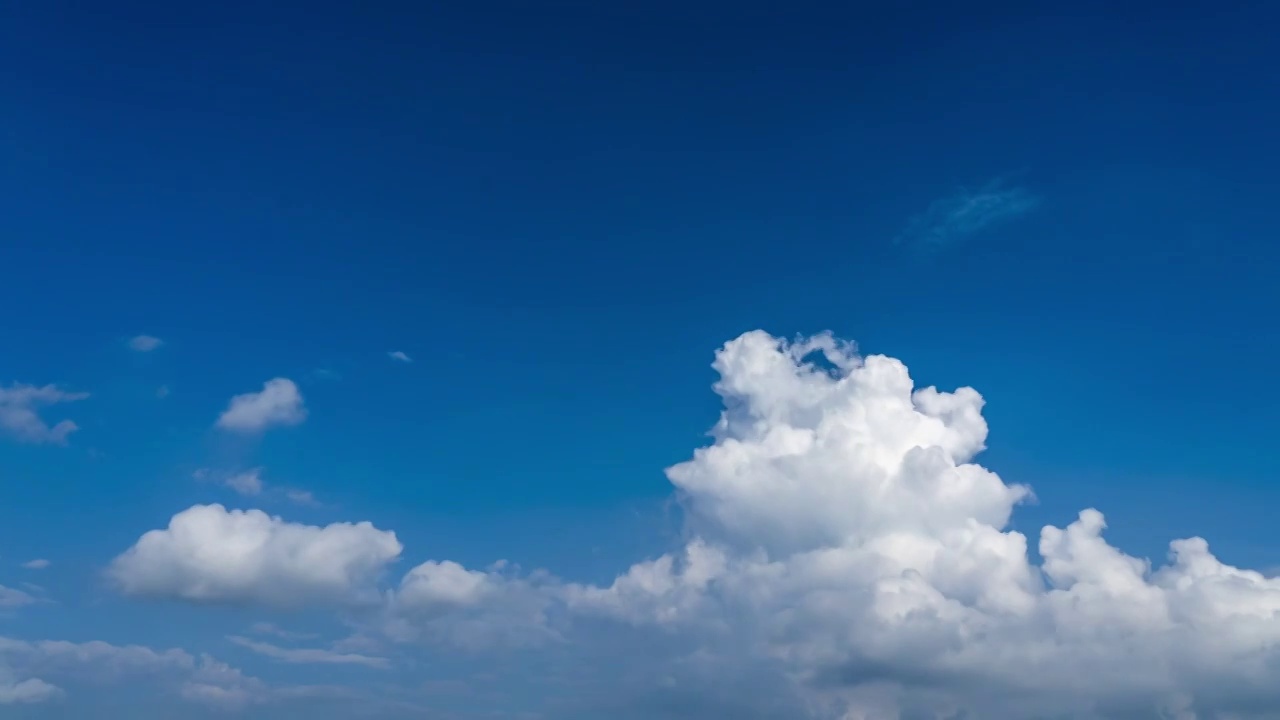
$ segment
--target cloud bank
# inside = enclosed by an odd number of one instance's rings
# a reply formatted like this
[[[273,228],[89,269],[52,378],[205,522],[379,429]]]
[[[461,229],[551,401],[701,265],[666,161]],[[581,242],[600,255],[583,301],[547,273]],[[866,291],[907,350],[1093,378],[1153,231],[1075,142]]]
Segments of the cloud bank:
[[[629,672],[595,672],[606,690],[581,697],[632,698],[628,717],[732,717],[892,720],[915,718],[1273,718],[1280,694],[1280,580],[1221,563],[1200,537],[1172,541],[1168,562],[1158,568],[1107,543],[1103,514],[1087,508],[1067,528],[1044,527],[1037,540],[1040,562],[1029,557],[1029,537],[1008,528],[1012,513],[1032,493],[974,462],[988,438],[981,394],[972,389],[916,388],[904,364],[888,356],[865,356],[827,334],[788,342],[757,330],[723,345],[714,362],[724,409],[712,432],[713,443],[666,471],[684,511],[686,542],[676,551],[625,569],[608,585],[575,584],[539,571],[528,575],[501,564],[478,571],[449,561],[429,561],[410,570],[387,597],[376,627],[395,642],[455,645],[479,653],[515,645],[556,658],[576,651],[586,677],[601,663],[623,664]],[[209,505],[176,515],[168,530],[151,532],[113,566],[126,591],[190,600],[229,599],[270,602],[350,595],[401,552],[393,536],[367,525],[312,527]]]

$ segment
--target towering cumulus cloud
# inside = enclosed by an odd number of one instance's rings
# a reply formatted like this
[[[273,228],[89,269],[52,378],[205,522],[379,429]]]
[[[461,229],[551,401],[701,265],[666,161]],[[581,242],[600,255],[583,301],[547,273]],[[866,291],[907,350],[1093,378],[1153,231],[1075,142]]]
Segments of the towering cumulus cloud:
[[[859,355],[827,335],[789,343],[755,331],[724,345],[714,361],[725,406],[711,445],[667,472],[686,509],[689,543],[683,551],[635,566],[608,587],[561,585],[553,593],[572,610],[701,640],[691,657],[708,664],[717,647],[760,659],[799,697],[805,715],[843,720],[893,718],[1215,717],[1260,715],[1280,706],[1280,581],[1221,564],[1199,538],[1172,542],[1169,564],[1157,570],[1106,543],[1102,514],[1087,509],[1068,528],[1045,527],[1038,542],[1044,565],[1031,564],[1025,535],[1005,529],[1015,506],[1030,493],[972,462],[988,436],[979,393],[967,387],[949,393],[914,386],[905,366],[891,357]],[[480,583],[468,576],[458,592]]]

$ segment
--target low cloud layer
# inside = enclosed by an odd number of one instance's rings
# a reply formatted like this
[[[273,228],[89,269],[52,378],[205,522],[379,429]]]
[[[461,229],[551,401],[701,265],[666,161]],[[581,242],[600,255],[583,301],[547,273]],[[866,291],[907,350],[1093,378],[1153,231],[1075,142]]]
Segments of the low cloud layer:
[[[606,687],[595,698],[645,697],[647,717],[733,717],[892,720],[911,718],[1267,718],[1280,701],[1280,580],[1220,563],[1200,537],[1172,541],[1168,562],[1156,567],[1107,543],[1103,514],[1088,508],[1067,528],[1045,527],[1035,541],[1008,527],[1016,506],[1032,494],[974,462],[988,438],[981,394],[972,389],[916,388],[904,364],[888,356],[862,356],[827,334],[791,342],[753,331],[726,344],[715,357],[724,408],[709,445],[666,472],[684,509],[686,543],[679,550],[625,569],[608,585],[579,584],[499,565],[477,571],[446,560],[422,563],[385,591],[382,613],[368,624],[394,642],[457,646],[473,652],[505,652],[516,646],[558,658],[577,652],[587,677],[600,662],[625,664],[633,672],[595,673]],[[168,530],[150,532],[112,566],[114,575],[128,592],[181,599],[280,602],[358,595],[401,550],[393,535],[366,525],[296,526],[260,513],[230,513],[219,506],[198,506],[175,516]],[[1041,562],[1029,558],[1029,543],[1036,541]]]
[[[232,398],[227,408],[218,418],[216,426],[226,430],[241,432],[258,432],[274,426],[298,425],[306,419],[307,413],[303,398],[296,384],[287,378],[275,378],[264,383],[262,391],[237,395]]]

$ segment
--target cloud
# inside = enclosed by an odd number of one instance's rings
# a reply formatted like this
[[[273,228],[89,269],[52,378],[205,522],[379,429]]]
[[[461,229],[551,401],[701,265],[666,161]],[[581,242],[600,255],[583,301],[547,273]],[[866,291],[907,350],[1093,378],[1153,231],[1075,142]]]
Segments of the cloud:
[[[256,432],[275,426],[290,426],[302,423],[308,415],[303,398],[295,383],[285,378],[275,378],[266,382],[260,392],[240,394],[232,398],[227,409],[221,414],[216,423],[217,427],[228,430],[244,432]]]
[[[149,335],[142,334],[134,337],[129,340],[128,344],[131,349],[137,352],[147,353],[156,350],[165,343],[160,339]]]
[[[6,679],[21,675],[55,677],[61,682],[93,685],[107,688],[120,686],[123,681],[150,678],[162,686],[174,687],[186,699],[203,704],[235,708],[270,698],[269,689],[261,680],[247,676],[207,655],[196,656],[179,649],[158,651],[138,645],[119,646],[99,641],[79,643],[46,640],[33,642],[0,637],[0,667],[8,668],[0,674],[0,703],[9,695],[21,702],[37,702],[64,696],[63,689],[31,676],[17,683]],[[226,703],[227,697],[235,697],[243,701],[238,706]],[[187,692],[190,687],[204,687],[206,692]]]
[[[1018,187],[1006,187],[998,178],[975,191],[962,189],[950,196],[936,201],[923,213],[913,218],[895,242],[925,248],[935,248],[948,245],[964,240],[998,224],[1013,220],[1034,210],[1040,205],[1040,199],[1025,189]]]
[[[318,506],[319,503],[310,491],[294,489],[290,489],[285,492],[286,498],[296,504],[307,506]]]
[[[376,594],[372,587],[387,564],[398,558],[402,548],[394,533],[376,529],[369,523],[337,523],[322,527],[290,523],[257,510],[228,510],[220,505],[196,505],[172,517],[167,529],[150,531],[111,563],[107,574],[124,594],[207,603],[259,603],[289,607],[319,602],[357,602]]]
[[[7,388],[0,387],[0,431],[21,442],[65,445],[68,435],[79,428],[72,420],[62,420],[51,427],[37,414],[38,407],[76,401],[89,397],[89,393],[74,393],[62,391],[53,385],[37,386],[21,384],[15,384]]]
[[[355,664],[377,669],[386,669],[390,667],[390,661],[386,658],[314,648],[287,648],[238,636],[229,636],[228,640],[240,646],[267,657],[287,663],[298,664]]]
[[[29,594],[20,590],[0,585],[0,611],[14,609],[35,603],[36,599]]]
[[[388,356],[393,360],[405,363],[411,363],[412,359],[405,353],[401,351],[393,351],[388,353]]]
[[[263,483],[260,477],[262,468],[256,468],[231,476],[225,480],[225,485],[241,495],[250,496],[255,496],[261,494],[263,487]]]
[[[713,443],[666,471],[684,508],[686,544],[677,551],[632,566],[607,585],[585,585],[499,569],[476,571],[448,561],[427,562],[410,571],[390,599],[388,634],[400,641],[453,642],[476,651],[493,646],[485,640],[542,637],[557,649],[571,643],[584,660],[580,672],[612,687],[601,698],[647,698],[633,716],[809,717],[830,720],[930,717],[1263,717],[1280,703],[1280,580],[1221,563],[1199,537],[1173,541],[1168,563],[1158,568],[1107,543],[1103,514],[1087,508],[1067,528],[1045,527],[1038,538],[1039,565],[1028,557],[1028,537],[1008,527],[1015,507],[1032,493],[973,462],[988,438],[981,394],[968,387],[949,392],[916,387],[902,362],[880,355],[863,356],[826,335],[790,342],[754,331],[723,346],[714,363],[725,408],[712,432]],[[767,698],[772,708],[744,714],[743,698]],[[649,679],[645,689],[623,687],[637,677]]]
[[[163,399],[168,397],[171,393],[170,389],[167,385],[163,385],[156,389],[156,397],[159,399]]]
[[[33,559],[22,564],[23,568],[34,570],[42,570],[48,568],[51,564],[49,560],[45,559],[41,559]]]

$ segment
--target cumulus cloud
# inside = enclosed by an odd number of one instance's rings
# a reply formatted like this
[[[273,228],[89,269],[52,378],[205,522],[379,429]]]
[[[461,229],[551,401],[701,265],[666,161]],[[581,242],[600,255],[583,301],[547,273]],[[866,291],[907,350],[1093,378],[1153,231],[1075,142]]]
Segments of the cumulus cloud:
[[[22,564],[22,567],[26,569],[37,570],[42,570],[48,568],[51,564],[49,560],[41,558],[33,559]]]
[[[129,340],[129,348],[135,351],[144,353],[154,351],[160,347],[165,343],[160,339],[153,336],[143,334],[134,337]]]
[[[412,361],[411,357],[402,351],[393,351],[388,353],[388,356],[395,361],[406,363],[411,363]]]
[[[902,362],[886,356],[865,356],[826,335],[790,342],[752,331],[723,346],[714,363],[725,408],[713,431],[713,443],[666,472],[683,504],[688,542],[678,551],[635,565],[604,586],[560,582],[546,575],[471,570],[447,561],[426,563],[411,570],[391,599],[393,637],[416,640],[413,629],[465,644],[489,630],[577,642],[589,656],[600,621],[640,631],[636,652],[606,654],[667,671],[651,690],[680,687],[688,717],[724,715],[734,692],[712,702],[725,677],[752,678],[742,692],[765,687],[791,705],[757,717],[805,717],[835,720],[964,717],[1010,718],[1263,717],[1280,704],[1280,580],[1219,562],[1202,538],[1175,540],[1163,567],[1128,555],[1105,541],[1103,514],[1087,508],[1067,528],[1045,527],[1039,535],[1039,563],[1028,557],[1028,537],[1008,527],[1015,507],[1031,493],[974,462],[988,438],[981,395],[970,387],[948,392],[916,387]]]
[[[945,246],[968,238],[996,225],[1015,219],[1036,209],[1040,204],[1040,199],[1025,189],[1018,187],[1007,187],[998,178],[974,191],[962,189],[950,196],[937,200],[923,213],[913,218],[897,240],[898,244],[909,244],[927,248]]]
[[[55,698],[62,694],[60,688],[37,678],[30,678],[19,681],[10,680],[3,677],[3,673],[0,673],[0,705],[41,703]]]
[[[228,636],[229,641],[263,656],[287,663],[296,664],[339,664],[358,665],[378,669],[390,668],[390,662],[387,658],[353,653],[345,653],[319,648],[288,648],[239,636]]]
[[[285,426],[301,424],[305,419],[307,412],[302,395],[294,382],[286,378],[275,378],[266,382],[260,392],[240,394],[232,398],[227,408],[217,420],[217,427],[228,430],[246,432],[261,431],[273,426]]]
[[[50,427],[37,413],[40,407],[89,398],[88,393],[76,393],[63,391],[53,385],[37,386],[22,384],[15,384],[7,388],[0,387],[0,431],[21,442],[35,443],[66,444],[67,437],[79,428],[73,421],[63,420]]]
[[[399,556],[402,548],[394,533],[377,529],[369,523],[336,523],[323,527],[290,523],[257,510],[229,510],[217,504],[194,506],[172,517],[167,529],[150,531],[111,563],[107,573],[124,594],[210,603],[259,602],[279,606],[294,606],[316,602],[350,602],[368,599],[385,566]]]

